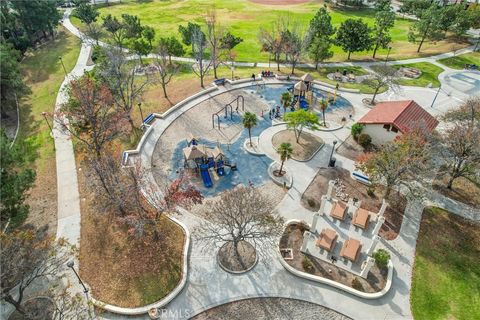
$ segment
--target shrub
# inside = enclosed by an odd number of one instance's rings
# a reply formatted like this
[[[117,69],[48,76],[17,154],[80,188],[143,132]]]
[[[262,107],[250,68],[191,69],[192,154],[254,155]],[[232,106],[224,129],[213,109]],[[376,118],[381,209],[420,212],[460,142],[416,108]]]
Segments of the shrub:
[[[351,129],[351,133],[354,139],[357,140],[358,135],[361,134],[362,130],[363,130],[364,126],[363,124],[356,123],[352,125]]]
[[[367,134],[363,133],[358,136],[358,142],[362,147],[366,149],[367,148],[371,145],[372,140],[370,136]]]
[[[310,208],[315,208],[315,207],[317,204],[316,200],[315,200],[311,198],[310,197],[307,201],[308,204]]]
[[[360,281],[356,276],[352,281],[352,288],[360,291],[364,291],[363,287]]]
[[[302,266],[304,270],[308,272],[312,272],[314,267],[313,264],[310,259],[306,256],[305,255],[302,261]]]
[[[375,188],[373,186],[369,186],[367,189],[367,195],[371,196],[369,197],[374,197],[375,195]]]
[[[376,251],[373,256],[375,260],[376,264],[379,268],[383,268],[387,267],[388,263],[390,259],[390,253],[383,249],[380,249]]]

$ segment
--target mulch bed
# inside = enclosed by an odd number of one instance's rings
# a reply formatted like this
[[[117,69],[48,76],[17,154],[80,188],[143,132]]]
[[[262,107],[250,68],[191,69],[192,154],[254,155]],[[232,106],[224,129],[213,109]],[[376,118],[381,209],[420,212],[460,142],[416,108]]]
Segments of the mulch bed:
[[[368,195],[367,191],[368,187],[361,183],[352,179],[348,170],[337,168],[320,168],[316,176],[302,196],[301,204],[306,208],[314,212],[319,210],[320,206],[320,197],[327,193],[328,183],[331,180],[340,179],[346,188],[345,193],[362,201],[361,207],[373,212],[378,212],[381,206],[381,200],[382,188],[378,188],[374,196]],[[405,197],[393,191],[388,201],[389,205],[384,213],[385,221],[380,230],[379,235],[387,240],[392,240],[396,238],[400,230],[407,201]]]
[[[292,147],[293,151],[292,155],[292,159],[299,161],[309,161],[312,157],[324,144],[323,140],[319,137],[306,132],[302,132],[299,139],[299,141],[297,144],[295,134],[293,130],[284,130],[275,134],[272,138],[272,143],[275,149],[278,149],[282,143],[290,143]]]
[[[293,248],[293,260],[285,260],[289,265],[300,271],[305,272],[341,283],[352,288],[352,281],[356,278],[361,285],[361,288],[357,287],[354,289],[370,293],[381,291],[385,287],[388,270],[388,268],[380,269],[375,265],[372,267],[368,275],[367,279],[364,279],[336,266],[332,264],[316,258],[312,256],[303,254],[300,250],[303,239],[303,234],[306,230],[304,226],[300,225],[289,225],[285,231],[280,241],[280,248]],[[305,270],[302,263],[305,257],[310,260],[312,266],[312,270]]]
[[[446,176],[440,176],[435,179],[433,183],[433,189],[438,192],[445,196],[474,207],[475,208],[480,208],[480,187],[474,183],[462,177],[455,180],[453,184],[452,189],[447,188],[448,177]]]
[[[238,250],[239,256],[235,255],[234,249],[233,242],[228,242],[221,247],[218,254],[219,263],[226,269],[230,271],[237,272],[246,271],[254,265],[256,261],[256,252],[254,247],[250,243],[243,241],[238,244]]]
[[[356,161],[360,155],[364,153],[363,147],[358,144],[353,138],[354,137],[350,136],[337,148],[336,152],[342,156],[343,156],[349,159]]]

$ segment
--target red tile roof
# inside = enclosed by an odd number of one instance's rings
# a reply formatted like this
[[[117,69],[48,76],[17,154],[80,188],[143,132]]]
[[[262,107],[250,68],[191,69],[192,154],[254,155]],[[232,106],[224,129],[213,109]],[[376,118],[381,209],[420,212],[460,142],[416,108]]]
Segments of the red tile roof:
[[[438,120],[437,120],[413,100],[408,100],[404,101],[388,101],[377,103],[376,106],[360,119],[357,123],[366,124],[393,124],[402,134],[418,128],[423,128],[429,131],[433,131],[438,124]]]

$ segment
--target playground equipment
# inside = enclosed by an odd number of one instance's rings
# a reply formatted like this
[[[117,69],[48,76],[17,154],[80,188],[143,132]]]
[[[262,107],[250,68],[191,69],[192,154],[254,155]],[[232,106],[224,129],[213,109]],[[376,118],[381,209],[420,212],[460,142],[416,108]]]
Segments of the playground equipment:
[[[242,111],[244,111],[244,98],[242,95],[238,95],[237,98],[236,98],[216,112],[212,114],[212,127],[215,128],[215,117],[217,120],[217,124],[219,131],[220,129],[220,118],[219,114],[221,113],[225,113],[224,119],[228,119],[228,113],[230,110],[230,119],[233,120],[233,104],[236,103],[236,107],[235,110],[238,114],[239,113],[239,109],[241,105]]]
[[[188,147],[183,149],[184,159],[184,168],[194,168],[198,174],[199,171],[205,187],[209,188],[213,186],[213,182],[210,173],[211,169],[219,176],[225,176],[225,167],[230,167],[230,171],[236,171],[237,167],[235,163],[229,161],[226,157],[223,152],[218,146],[214,147],[207,147],[207,146],[198,144],[199,140],[190,134],[187,140]]]

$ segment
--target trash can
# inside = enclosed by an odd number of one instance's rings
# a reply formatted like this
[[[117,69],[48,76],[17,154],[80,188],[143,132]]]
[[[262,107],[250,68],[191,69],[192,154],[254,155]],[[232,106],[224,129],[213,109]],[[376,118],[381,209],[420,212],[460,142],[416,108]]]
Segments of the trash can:
[[[332,157],[329,162],[329,167],[335,167],[336,159],[335,157]]]

